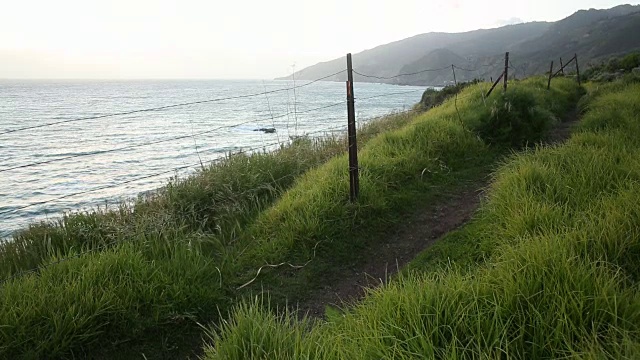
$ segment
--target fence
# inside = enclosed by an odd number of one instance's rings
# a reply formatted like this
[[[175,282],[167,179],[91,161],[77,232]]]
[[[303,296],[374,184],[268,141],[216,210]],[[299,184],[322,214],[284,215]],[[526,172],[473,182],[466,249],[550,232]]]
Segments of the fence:
[[[70,119],[11,129],[0,132],[0,136],[7,136],[33,129],[67,124],[148,112],[154,112],[203,104],[217,103],[228,100],[252,98],[266,96],[270,113],[271,108],[267,95],[280,92],[287,92],[310,86],[324,80],[331,80],[346,72],[346,100],[298,111],[296,102],[293,113],[288,110],[283,114],[270,116],[260,120],[245,121],[216,127],[187,135],[181,135],[88,153],[82,153],[0,168],[0,173],[10,173],[15,170],[40,166],[53,163],[86,158],[136,149],[148,146],[172,142],[203,135],[210,135],[225,129],[237,128],[242,125],[281,118],[309,113],[333,107],[346,105],[347,113],[347,126],[328,127],[303,134],[303,136],[320,135],[347,130],[347,149],[349,157],[350,201],[354,202],[358,200],[359,186],[356,124],[356,100],[362,101],[377,98],[413,93],[422,89],[380,94],[367,97],[357,98],[354,92],[354,84],[353,75],[379,80],[390,80],[427,72],[451,70],[453,84],[458,85],[456,70],[479,74],[481,68],[471,69],[452,64],[442,68],[421,70],[417,72],[400,74],[388,77],[383,77],[367,74],[354,69],[351,54],[347,54],[346,69],[320,77],[302,85],[289,86],[277,89],[255,93],[173,104],[163,106]],[[173,173],[179,170],[203,166],[203,161],[199,157],[199,162],[149,174],[112,184],[97,187],[40,201],[33,202],[1,212],[0,216],[31,207],[54,203],[67,198],[83,195],[107,189],[118,188],[128,184]],[[277,141],[241,149],[228,156],[248,154],[269,148],[284,146],[291,143],[291,139],[283,141]],[[484,96],[489,96],[499,82],[503,79],[503,91],[507,91],[509,69],[513,68],[507,51],[504,60],[504,69]],[[38,271],[43,267],[50,266],[85,253],[83,252],[74,256],[14,274],[0,281],[2,283],[24,274]],[[552,78],[565,68],[575,60],[579,78],[577,54],[552,75],[553,61],[551,68],[548,87]],[[98,251],[112,244],[105,244],[88,251]],[[227,157],[212,159],[211,164],[221,161]],[[456,91],[454,103],[457,111],[458,96]],[[274,179],[276,182],[283,179]],[[494,65],[489,64],[482,67]]]
[[[581,84],[579,67],[577,54],[573,54],[575,55],[564,65],[561,57],[560,60],[560,64],[561,66],[559,70],[554,73],[553,70],[554,61],[551,61],[550,66],[548,82],[547,89],[550,90],[551,82],[552,78],[559,76],[560,72],[564,77],[565,73],[564,70],[567,66],[573,62],[575,62],[576,70],[576,75],[577,81],[579,85]]]

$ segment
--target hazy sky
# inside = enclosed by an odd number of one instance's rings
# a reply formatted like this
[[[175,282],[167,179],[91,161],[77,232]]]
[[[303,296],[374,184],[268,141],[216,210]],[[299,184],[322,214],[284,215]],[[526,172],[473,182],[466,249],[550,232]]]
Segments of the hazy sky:
[[[272,78],[290,73],[294,63],[298,70],[306,66],[425,32],[456,32],[495,27],[521,21],[556,21],[580,9],[595,8],[608,8],[624,3],[638,4],[639,1],[624,2],[612,0],[484,0],[449,0],[445,1],[411,0],[384,1],[380,0],[227,0],[0,0],[0,78]]]

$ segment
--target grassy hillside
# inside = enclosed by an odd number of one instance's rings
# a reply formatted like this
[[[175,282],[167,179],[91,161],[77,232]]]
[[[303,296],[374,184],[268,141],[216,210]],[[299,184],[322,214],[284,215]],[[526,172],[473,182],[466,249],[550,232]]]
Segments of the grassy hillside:
[[[405,275],[386,286],[372,291],[362,304],[343,312],[331,312],[327,320],[314,323],[297,320],[290,314],[273,315],[261,299],[237,307],[231,320],[211,329],[211,344],[207,348],[207,359],[294,359],[307,358],[330,359],[489,358],[544,359],[559,358],[610,359],[637,358],[640,353],[640,302],[638,260],[640,256],[640,151],[639,84],[618,84],[593,87],[587,101],[582,103],[584,118],[573,136],[566,144],[535,149],[514,155],[497,171],[486,203],[473,223],[443,239],[440,249],[430,249]]]
[[[548,93],[544,79],[533,79],[512,84],[506,94],[497,91],[488,99],[482,98],[488,84],[476,84],[461,92],[457,101],[452,100],[425,113],[391,117],[361,132],[361,199],[355,206],[348,201],[348,174],[343,142],[336,140],[318,144],[302,141],[272,154],[237,156],[188,179],[171,183],[154,198],[138,203],[133,209],[124,207],[114,211],[69,216],[58,223],[36,225],[17,235],[15,242],[1,245],[2,275],[10,276],[36,265],[48,265],[35,272],[13,278],[0,286],[0,357],[11,358],[88,356],[114,347],[119,357],[150,351],[169,352],[181,334],[193,335],[198,322],[217,322],[238,299],[269,289],[276,300],[293,299],[339,274],[339,270],[360,258],[396,225],[409,210],[424,201],[433,201],[442,189],[455,187],[460,181],[479,178],[508,149],[539,140],[550,127],[574,105],[578,97],[578,86],[570,79],[559,79]],[[263,267],[282,263],[308,264],[300,269]]]
[[[167,347],[158,351],[167,351],[185,329],[197,328],[196,321],[214,320],[235,295],[222,286],[221,276],[226,264],[243,249],[233,246],[238,234],[305,172],[344,152],[346,141],[343,137],[322,140],[298,139],[291,145],[272,153],[238,154],[211,166],[186,179],[175,179],[150,198],[141,199],[135,205],[83,213],[70,214],[55,221],[34,224],[15,234],[11,241],[0,244],[0,278],[9,280],[0,285],[0,358],[61,357],[116,345],[121,342],[130,347],[130,341],[153,341],[159,337]],[[376,134],[400,127],[411,119],[411,113],[389,116],[359,129],[360,141],[363,146]]]

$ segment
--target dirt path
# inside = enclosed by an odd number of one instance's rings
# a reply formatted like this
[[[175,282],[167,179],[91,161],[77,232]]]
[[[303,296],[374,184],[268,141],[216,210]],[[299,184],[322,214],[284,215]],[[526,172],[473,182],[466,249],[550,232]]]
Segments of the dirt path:
[[[301,314],[307,314],[312,317],[320,317],[324,315],[326,305],[341,307],[359,300],[364,296],[366,288],[377,286],[383,283],[415,257],[419,253],[428,247],[445,234],[459,227],[468,221],[479,206],[483,190],[488,182],[466,184],[454,194],[448,194],[436,204],[419,211],[402,223],[394,235],[389,236],[386,241],[378,246],[379,251],[371,252],[365,262],[357,268],[353,268],[342,275],[339,281],[312,292],[307,301],[298,305]]]
[[[572,129],[577,123],[579,119],[580,115],[579,111],[576,106],[576,108],[566,115],[564,121],[556,125],[549,134],[546,144],[556,144],[561,143],[567,140],[571,134]]]
[[[444,235],[458,228],[466,223],[476,211],[483,195],[483,191],[488,185],[488,178],[478,182],[466,184],[459,188],[455,194],[447,194],[435,204],[416,211],[410,218],[402,223],[395,234],[391,236],[381,245],[379,251],[371,252],[366,261],[356,268],[351,268],[337,281],[311,293],[307,301],[298,304],[299,314],[314,317],[324,317],[325,306],[343,307],[362,299],[365,294],[366,288],[375,287],[385,282],[419,254]],[[551,145],[563,142],[570,136],[571,130],[577,121],[579,113],[576,109],[569,113],[563,122],[559,124],[550,132],[545,144]]]

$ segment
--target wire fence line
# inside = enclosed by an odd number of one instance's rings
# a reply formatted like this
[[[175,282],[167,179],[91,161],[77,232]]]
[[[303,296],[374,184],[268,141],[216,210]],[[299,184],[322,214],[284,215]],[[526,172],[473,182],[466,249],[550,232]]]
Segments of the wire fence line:
[[[0,169],[0,173],[18,169],[31,167],[78,158],[130,150],[132,149],[214,133],[221,130],[234,128],[246,124],[277,119],[295,115],[297,128],[297,115],[338,106],[343,106],[348,102],[345,100],[297,112],[297,100],[294,95],[294,112],[290,111],[288,105],[286,113],[273,116],[271,112],[271,106],[267,96],[267,102],[271,116],[258,120],[245,121],[221,126],[188,135],[183,135],[116,148],[87,153],[76,154],[44,161],[29,163]],[[348,70],[342,70],[300,85],[279,89],[250,94],[211,99],[122,112],[82,118],[78,118],[8,130],[0,133],[2,135],[33,129],[74,122],[126,115],[137,113],[157,111],[186,106],[267,95],[273,93],[298,89],[346,72]],[[189,164],[111,184],[105,185],[19,206],[0,212],[0,215],[10,214],[19,210],[52,203],[69,198],[118,187],[190,168],[205,167],[201,159],[198,163]],[[17,272],[12,275],[0,280],[0,285],[23,275],[38,272],[49,267],[90,253],[97,252],[118,244],[122,240],[114,240],[84,251],[29,269]],[[428,72],[451,70],[453,83],[457,86],[456,70],[479,73],[482,67],[492,67],[492,64],[482,65],[475,69],[471,69],[452,64],[446,67],[431,69],[425,69],[411,73],[405,73],[387,77],[370,75],[353,70],[355,74],[364,77],[382,80],[389,80],[405,76],[410,76]],[[206,162],[209,167],[239,154],[249,154],[253,152],[269,148],[290,144],[299,136],[294,136],[285,141],[277,141],[232,152]],[[320,133],[331,134],[346,131],[347,125],[335,126],[312,131],[303,134],[298,137],[306,137]],[[298,174],[293,172],[253,188],[245,190],[237,194],[243,194],[262,189],[290,177],[294,177]],[[360,101],[384,97],[388,97],[424,91],[424,89],[411,90],[355,98]],[[474,94],[459,97],[456,91],[454,103],[459,120],[462,121],[457,102]],[[513,69],[515,74],[518,69],[506,58],[506,68]],[[399,115],[413,113],[414,108],[391,115]],[[216,152],[221,153],[219,149],[208,149]]]
[[[130,150],[146,146],[150,146],[213,133],[251,123],[273,120],[290,116],[292,114],[288,109],[285,114],[273,115],[269,104],[269,112],[271,116],[258,120],[254,120],[225,125],[186,135],[182,135],[109,149],[85,153],[74,154],[53,159],[35,162],[2,168],[0,172],[5,173],[14,170],[39,166],[52,163]],[[7,130],[0,133],[0,135],[6,135],[26,130],[118,116],[123,116],[138,113],[151,112],[199,104],[221,102],[221,101],[261,96],[283,91],[289,91],[295,88],[302,88],[345,72],[347,70],[341,70],[301,85],[279,89],[250,94],[203,100],[107,114],[87,117],[77,118]],[[202,167],[204,162],[200,159],[195,163],[189,164],[109,184],[26,204],[18,207],[12,207],[0,213],[0,215],[8,215],[27,208],[46,205],[70,198],[110,189],[121,187],[133,183],[177,172],[185,169]],[[232,156],[249,153],[272,147],[290,144],[296,137],[283,141],[272,142],[237,151],[206,162],[209,166]],[[301,137],[324,133],[331,135],[336,132],[345,132],[347,124],[335,127],[329,127],[304,133]],[[396,92],[362,97],[357,99],[364,101],[377,98],[396,96],[423,91],[425,89],[415,89],[415,90]],[[346,99],[341,101],[321,106],[298,111],[294,109],[296,115],[308,113],[346,104]],[[45,266],[51,266],[72,258],[78,257],[90,252],[100,251],[111,244],[104,244],[94,249],[76,254],[70,257],[57,260]],[[22,274],[37,272],[43,268],[42,266],[15,274],[8,278],[0,280],[2,284]],[[393,113],[397,115],[413,112],[413,110]],[[417,73],[432,71],[431,68]],[[400,74],[397,76],[407,76],[413,74]],[[284,177],[293,176],[295,174],[289,174]],[[219,153],[218,149],[210,149]]]
[[[221,130],[233,128],[251,123],[258,123],[270,120],[273,120],[290,116],[293,112],[287,111],[286,113],[257,120],[251,120],[238,123],[220,126],[215,128],[195,133],[182,135],[153,141],[116,148],[85,153],[75,154],[63,157],[42,161],[29,163],[0,169],[0,173],[19,169],[54,163],[77,158],[87,157],[111,153],[125,151],[147,146],[159,144],[214,133]],[[334,107],[346,104],[346,100],[306,110],[298,111],[295,114],[303,114]],[[424,90],[421,89],[383,94],[361,98],[358,100],[365,100],[382,97],[406,94]],[[117,114],[113,114],[109,116],[117,116]]]
[[[278,115],[258,120],[253,120],[221,126],[211,129],[195,133],[183,135],[137,144],[116,148],[85,153],[75,154],[63,157],[48,160],[29,163],[0,169],[0,173],[20,169],[59,162],[73,159],[130,150],[146,146],[154,145],[213,133],[221,130],[233,128],[251,123],[278,119],[290,116],[292,112],[288,111],[284,114]],[[0,135],[31,129],[38,128],[72,122],[125,115],[142,112],[155,111],[176,107],[249,97],[260,96],[282,91],[288,91],[295,88],[301,88],[345,72],[346,70],[341,71],[324,76],[302,85],[252,94],[176,104],[159,107],[143,109],[83,118],[71,119],[58,122],[36,125],[0,132]],[[388,96],[401,95],[424,90],[418,89],[416,90],[390,93],[361,98],[357,100],[365,100]],[[345,100],[336,103],[296,112],[296,114],[303,114],[345,104]],[[412,75],[429,71],[438,71],[447,69],[447,67],[438,69],[426,69],[415,73],[401,74],[389,78]],[[381,79],[382,77],[373,76],[354,72],[362,76]],[[454,65],[456,68],[463,69]]]
[[[18,132],[26,130],[39,128],[68,123],[82,121],[106,118],[111,117],[127,115],[145,112],[149,112],[169,109],[172,108],[224,101],[229,100],[240,99],[261,96],[273,93],[294,90],[292,89],[305,87],[345,72],[347,70],[341,70],[341,71],[315,79],[306,84],[290,87],[250,94],[240,95],[228,97],[218,98],[175,104],[143,109],[94,116],[64,120],[56,122],[48,123],[7,130],[3,132],[0,132],[1,135]]]
[[[290,111],[285,112],[287,113],[258,120],[253,120],[221,126],[195,133],[183,135],[110,149],[72,155],[48,160],[29,163],[0,169],[0,173],[20,169],[27,168],[74,159],[130,150],[146,146],[154,145],[214,133],[221,130],[234,128],[246,124],[271,120],[286,117],[291,115]],[[260,96],[283,91],[289,91],[296,88],[302,88],[345,72],[347,70],[343,70],[321,77],[301,85],[251,94],[197,101],[136,110],[68,120],[13,129],[0,133],[0,135],[31,129],[87,120],[126,115],[143,112],[156,111],[177,107],[235,99]],[[50,200],[41,201],[13,209],[13,211],[44,204],[69,197],[105,189],[111,187],[106,185],[100,188],[90,189],[79,193],[69,194]],[[390,79],[404,76],[408,76],[433,71],[441,71],[450,68],[446,67],[434,69],[425,69],[417,72],[400,74],[392,77],[382,77],[369,75],[354,71],[361,76],[379,79]],[[185,168],[193,167],[195,165],[186,165],[171,170],[123,182],[116,185],[118,186],[152,177],[158,176]],[[366,100],[383,97],[407,94],[423,90],[418,89],[414,90],[383,94],[360,98],[358,100]],[[337,106],[344,105],[345,101],[335,103],[296,112],[296,114],[302,114]],[[456,68],[471,71],[452,64],[451,68]],[[1,212],[1,216],[9,212]]]
[[[214,133],[221,130],[234,128],[245,124],[267,121],[285,117],[291,115],[288,111],[287,113],[258,120],[251,120],[233,124],[220,126],[212,129],[195,133],[177,136],[159,140],[126,146],[118,148],[97,151],[89,153],[83,153],[71,155],[64,157],[14,166],[0,169],[0,173],[18,169],[32,167],[40,165],[49,164],[72,159],[99,155],[130,150],[142,147],[164,143]],[[307,113],[332,107],[345,104],[347,102],[345,101],[302,111],[297,114]]]
[[[200,162],[190,164],[177,167],[167,170],[120,182],[115,184],[110,184],[61,196],[46,200],[31,203],[0,212],[0,215],[4,215],[35,206],[48,204],[54,202],[68,198],[95,192],[107,189],[116,188],[132,183],[176,172],[181,170],[200,167],[204,163]],[[230,156],[245,154],[275,146],[288,144],[292,141],[281,141],[273,142],[233,152]],[[335,127],[330,127],[305,133],[296,137],[303,137],[323,133],[328,133],[342,131],[346,131],[346,126],[339,126]],[[207,165],[209,166],[228,158],[228,156],[220,156],[222,157],[207,161]],[[319,108],[325,108],[344,104],[346,102],[342,102],[329,105]],[[303,113],[318,109],[314,108],[301,112]],[[232,126],[238,126],[245,123],[240,123]],[[112,149],[115,151],[123,149]]]
[[[37,273],[52,266],[93,253],[97,253],[123,242],[120,238],[97,246],[41,265],[25,270],[20,271],[0,280],[0,286],[14,279],[30,274]],[[26,205],[17,209],[20,209],[52,202],[57,201],[64,198],[81,195],[110,188],[118,187],[129,183],[162,175],[184,169],[201,165],[201,163],[196,163],[187,165],[129,180],[117,184],[113,184],[71,194],[44,201]],[[216,163],[237,155],[250,153],[257,150],[265,149],[271,146],[285,145],[290,143],[290,141],[279,141],[241,150],[208,162],[209,166]],[[276,184],[287,178],[296,176],[291,173],[272,180],[267,183],[238,193],[240,195],[263,189],[267,186],[272,184]],[[301,137],[323,133],[332,133],[337,131],[342,132],[346,131],[346,126],[336,126],[308,132],[300,136]],[[406,110],[408,111],[397,112],[392,115],[396,115],[407,114],[415,110]]]
[[[448,66],[442,68],[430,69],[424,69],[416,72],[408,73],[404,73],[388,77],[378,76],[365,74],[358,72],[354,68],[353,73],[364,77],[377,79],[384,80],[389,80],[404,76],[410,76],[428,72],[432,72],[446,70],[450,68],[449,64]]]
[[[70,194],[65,195],[47,200],[32,203],[18,207],[12,208],[11,210],[0,212],[0,215],[8,214],[14,211],[58,201],[67,198],[72,197],[107,189],[120,187],[127,184],[144,180],[155,177],[161,176],[170,173],[174,173],[178,171],[190,168],[198,167],[203,164],[199,162],[172,168],[172,169],[155,173],[113,184],[106,185]],[[230,154],[230,156],[234,156],[244,154],[274,146],[289,144],[291,141],[278,141],[237,151]],[[324,132],[342,129],[344,128],[342,127],[328,128],[306,133],[298,137],[302,137]],[[213,160],[209,160],[207,163],[209,166],[228,158],[228,156],[222,156]]]
[[[50,267],[61,263],[70,260],[92,253],[96,253],[123,242],[122,240],[113,240],[113,241],[102,244],[94,248],[89,249],[70,256],[64,257],[54,261],[25,270],[20,271],[12,275],[0,280],[0,285],[2,285],[9,281],[32,273],[36,273]],[[265,184],[261,185],[261,186],[245,190],[237,194],[242,195],[254,191],[264,189]],[[271,180],[268,184],[276,184],[280,181],[295,175],[293,174],[288,174],[279,178]]]
[[[116,184],[112,184],[70,194],[40,202],[29,204],[19,208],[13,209],[12,211],[29,207],[54,202],[69,197],[77,196],[110,188],[118,187],[130,183],[175,172],[184,169],[198,167],[202,163],[195,163],[187,165],[125,181]],[[20,271],[12,275],[0,280],[0,286],[11,280],[30,274],[39,272],[47,268],[75,258],[92,253],[96,253],[122,242],[122,240],[115,240],[84,251],[81,251],[76,254],[69,256],[29,269]],[[291,143],[291,141],[278,141],[234,152],[222,157],[212,160],[207,163],[210,166],[216,163],[221,162],[234,156],[251,153],[257,150],[262,150],[269,147],[286,145]],[[237,195],[243,195],[258,190],[264,189],[266,186],[279,183],[280,181],[290,177],[294,177],[296,174],[290,173],[256,187],[242,191]],[[345,132],[346,126],[338,126],[336,127],[330,127],[305,133],[298,137],[303,137],[323,133],[332,133],[336,131]]]
[[[372,75],[361,72],[354,69],[353,73],[361,76],[367,78],[382,80],[390,80],[398,78],[405,76],[411,76],[424,73],[433,72],[441,72],[447,70],[453,70],[455,73],[455,69],[462,71],[469,72],[474,72],[478,75],[482,68],[495,67],[497,62],[501,59],[496,59],[493,63],[489,64],[480,64],[477,68],[473,68],[463,67],[452,63],[450,65],[438,68],[433,68],[423,69],[415,72],[409,73],[402,73],[397,75],[391,76],[380,76]],[[484,70],[486,71],[477,77],[483,79],[490,74],[493,70]],[[457,81],[452,78],[452,83],[457,83]]]

